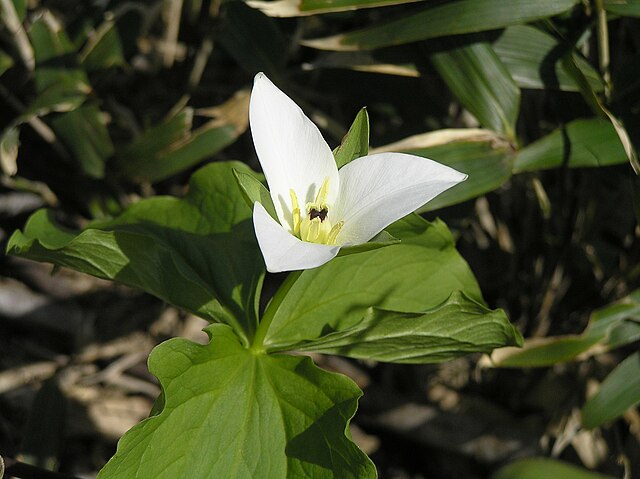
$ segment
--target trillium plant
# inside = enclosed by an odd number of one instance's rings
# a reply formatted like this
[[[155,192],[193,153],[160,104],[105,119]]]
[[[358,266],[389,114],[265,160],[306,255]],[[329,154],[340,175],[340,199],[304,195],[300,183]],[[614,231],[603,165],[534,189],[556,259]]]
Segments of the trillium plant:
[[[508,345],[519,345],[522,339],[501,310],[487,309],[469,266],[456,251],[452,235],[442,221],[426,221],[413,211],[465,179],[465,174],[428,159],[401,153],[368,154],[369,133],[366,109],[360,112],[340,145],[333,152],[301,109],[262,74],[256,76],[250,104],[251,131],[264,176],[240,162],[214,162],[193,174],[186,197],[154,197],[137,202],[116,218],[92,222],[78,232],[59,226],[52,210],[38,210],[9,240],[8,253],[69,268],[145,290],[172,305],[207,320],[208,344],[199,344],[177,337],[155,347],[148,360],[149,370],[157,377],[163,390],[148,417],[120,438],[116,453],[100,472],[99,478],[376,478],[375,466],[352,439],[349,428],[362,392],[348,377],[318,368],[307,353],[334,354],[350,358],[399,363],[432,363]],[[264,302],[260,298],[265,277],[276,293]],[[291,271],[287,276],[266,276],[266,272]]]

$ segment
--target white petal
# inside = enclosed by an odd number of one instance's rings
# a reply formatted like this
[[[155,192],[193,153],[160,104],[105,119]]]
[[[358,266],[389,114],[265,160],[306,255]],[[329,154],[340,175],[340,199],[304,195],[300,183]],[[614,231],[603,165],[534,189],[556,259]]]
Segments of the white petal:
[[[337,239],[337,244],[358,244],[368,241],[388,225],[412,212],[449,188],[466,179],[467,175],[431,160],[413,155],[398,153],[381,153],[356,159],[340,169],[340,194],[338,203],[331,214],[331,221],[335,223],[341,220],[345,222]]]
[[[253,211],[253,219],[256,236],[268,271],[273,273],[277,272],[298,270],[314,268],[322,265],[329,261],[337,255],[340,247],[306,242],[301,241],[290,233],[273,219],[261,204],[256,201]]]
[[[338,193],[339,183],[338,172],[332,152],[318,129],[294,102],[281,91],[262,73],[258,73],[255,78],[250,103],[250,123],[255,148],[267,181],[278,217],[282,224],[292,231],[292,222],[290,189],[294,189],[297,195],[300,207],[304,208],[306,203],[314,201],[317,192],[326,178],[330,178],[328,202],[333,204]]]

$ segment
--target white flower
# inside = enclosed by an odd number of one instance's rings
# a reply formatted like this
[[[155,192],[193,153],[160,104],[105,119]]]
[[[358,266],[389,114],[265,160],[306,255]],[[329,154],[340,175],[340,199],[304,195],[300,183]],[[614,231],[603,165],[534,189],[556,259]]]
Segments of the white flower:
[[[381,153],[355,159],[338,170],[331,150],[318,129],[294,102],[275,86],[262,72],[255,77],[250,103],[250,125],[256,151],[268,184],[278,220],[274,220],[259,201],[254,204],[253,221],[257,239],[269,272],[290,271],[317,267],[329,261],[337,255],[341,247],[360,244],[368,241],[390,224],[412,212],[449,188],[466,179],[466,175],[429,159],[401,153]]]

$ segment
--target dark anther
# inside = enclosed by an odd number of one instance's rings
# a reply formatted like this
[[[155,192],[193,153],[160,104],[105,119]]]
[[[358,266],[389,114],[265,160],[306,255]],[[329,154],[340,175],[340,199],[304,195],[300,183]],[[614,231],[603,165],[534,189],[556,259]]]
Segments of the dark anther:
[[[312,220],[317,217],[318,218],[320,218],[321,223],[325,220],[328,213],[328,209],[323,209],[319,211],[315,209],[311,209],[309,213],[309,217],[311,221]]]

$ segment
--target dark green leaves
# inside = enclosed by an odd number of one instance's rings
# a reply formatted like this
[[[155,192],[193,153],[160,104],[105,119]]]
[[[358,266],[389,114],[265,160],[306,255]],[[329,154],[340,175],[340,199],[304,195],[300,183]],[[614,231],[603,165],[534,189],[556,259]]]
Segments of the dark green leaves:
[[[99,477],[112,479],[197,477],[270,478],[376,478],[375,467],[350,439],[348,424],[355,412],[361,393],[355,384],[343,376],[326,372],[314,366],[309,358],[288,356],[255,354],[242,346],[229,328],[223,325],[212,325],[207,330],[212,342],[204,346],[180,339],[171,340],[156,348],[149,359],[150,370],[158,377],[163,387],[165,402],[162,412],[138,424],[121,439],[116,454],[100,473]]]
[[[521,338],[519,334],[508,321],[502,310],[492,311],[459,293],[454,293],[446,302],[424,313],[402,313],[373,309],[368,310],[362,320],[350,328],[332,333],[315,340],[297,345],[296,349],[390,362],[405,363],[428,363],[445,361],[470,352],[489,352],[494,348],[503,344],[521,344]]]
[[[304,44],[315,48],[333,50],[349,50],[372,49],[450,35],[491,30],[507,26],[525,23],[562,13],[572,8],[576,2],[572,0],[542,0],[534,2],[527,0],[512,0],[508,2],[501,0],[459,0],[438,5],[385,24],[357,31],[326,38],[307,40]]]
[[[611,374],[605,379],[597,393],[587,401],[582,410],[582,416],[585,427],[592,428],[599,426],[620,416],[629,409],[640,403],[640,353],[635,353],[627,358],[615,368]]]
[[[244,203],[232,173],[232,168],[248,172],[247,167],[239,163],[209,165],[191,177],[189,195],[184,200],[168,197],[157,197],[137,203],[116,220],[93,224],[80,233],[69,232],[56,225],[46,211],[40,211],[31,218],[23,233],[17,231],[9,241],[8,252],[32,259],[51,262],[97,276],[141,288],[171,303],[193,312],[207,319],[233,325],[239,335],[245,335],[254,329],[257,318],[257,303],[264,269],[250,222],[251,211]]]

